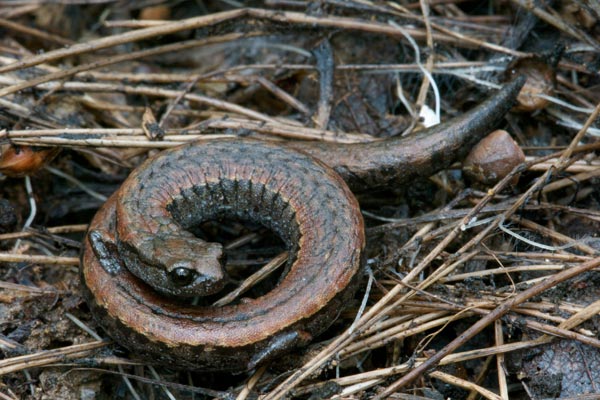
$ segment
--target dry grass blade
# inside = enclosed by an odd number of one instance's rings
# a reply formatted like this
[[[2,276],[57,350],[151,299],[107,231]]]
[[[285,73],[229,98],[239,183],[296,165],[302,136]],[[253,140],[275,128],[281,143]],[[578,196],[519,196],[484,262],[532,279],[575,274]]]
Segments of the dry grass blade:
[[[199,27],[216,24],[220,22],[229,20],[241,17],[245,14],[245,10],[234,10],[215,15],[204,16],[162,25],[155,28],[150,28],[111,36],[73,45],[67,48],[51,51],[9,64],[0,68],[0,73],[2,73],[18,70],[61,59],[67,57],[95,51],[128,43]],[[1,98],[5,94],[0,94]]]
[[[494,400],[501,400],[504,398],[480,386],[475,384],[443,372],[438,371],[434,371],[428,375],[433,378],[439,379],[447,383],[461,387],[470,390],[474,390],[482,396],[487,399]]]
[[[38,37],[44,40],[48,40],[64,46],[72,45],[74,43],[72,41],[51,33],[42,31],[25,26],[3,18],[0,18],[0,26],[4,28],[14,30],[26,36]]]
[[[89,343],[74,345],[52,350],[41,351],[37,353],[9,358],[0,361],[0,376],[12,372],[18,371],[29,368],[42,366],[58,362],[71,358],[79,358],[107,345],[110,342],[104,341],[95,341]]]
[[[6,87],[0,90],[0,98],[22,90],[40,85],[44,83],[62,79],[84,72],[128,61],[141,59],[167,53],[182,51],[204,46],[231,41],[245,37],[240,34],[231,34],[219,37],[215,37],[198,40],[193,40],[175,44],[155,47],[155,48],[108,57],[92,63],[84,64],[65,70],[61,70],[49,73],[40,77],[22,81]]]
[[[70,265],[79,266],[79,258],[77,257],[44,256],[40,255],[28,255],[18,254],[4,253],[0,253],[0,262],[23,262],[35,264],[41,264],[64,265]]]
[[[537,4],[533,1],[529,0],[512,0],[512,2],[528,10],[547,23],[554,26],[581,41],[593,46],[597,51],[600,50],[600,44],[593,38],[580,29],[566,22],[554,11],[554,15],[544,10]]]
[[[288,253],[285,252],[273,258],[269,263],[250,276],[235,289],[220,299],[213,303],[213,306],[223,306],[232,302],[254,285],[262,280],[283,265],[288,258]]]
[[[43,231],[52,234],[68,233],[77,232],[83,232],[87,230],[87,224],[77,224],[75,225],[69,225],[53,227],[47,228]],[[25,231],[23,232],[16,232],[12,233],[0,234],[0,241],[3,240],[17,239],[22,238],[29,237],[37,233],[33,231]]]
[[[250,395],[253,388],[258,382],[268,367],[264,366],[257,369],[257,370],[251,377],[240,393],[238,395],[235,400],[245,400]]]

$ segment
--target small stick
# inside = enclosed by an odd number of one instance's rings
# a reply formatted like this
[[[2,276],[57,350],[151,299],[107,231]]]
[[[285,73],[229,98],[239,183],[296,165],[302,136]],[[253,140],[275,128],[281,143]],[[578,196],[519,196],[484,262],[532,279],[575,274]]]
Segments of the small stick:
[[[0,25],[1,27],[15,31],[25,35],[28,37],[34,37],[39,38],[46,41],[51,41],[63,46],[66,46],[74,44],[74,42],[70,40],[57,35],[53,34],[20,24],[13,21],[8,20],[4,18],[0,18]]]
[[[503,397],[499,396],[492,392],[478,385],[463,379],[454,376],[449,374],[438,371],[435,371],[429,374],[433,378],[435,378],[452,385],[458,386],[468,390],[474,390],[484,397],[491,400],[503,400]]]
[[[35,366],[45,365],[49,363],[59,361],[64,357],[88,352],[105,346],[111,342],[106,341],[95,341],[87,343],[73,345],[51,350],[46,350],[31,354],[0,360],[0,376],[10,372],[12,372]]]
[[[282,265],[288,259],[288,252],[284,252],[272,259],[272,260],[259,270],[246,279],[240,286],[217,301],[213,303],[213,306],[221,307],[231,302],[246,291],[255,284],[259,282]]]
[[[0,262],[26,262],[34,264],[68,265],[72,265],[79,266],[79,258],[77,257],[44,256],[40,255],[28,255],[18,254],[4,253],[0,253]]]

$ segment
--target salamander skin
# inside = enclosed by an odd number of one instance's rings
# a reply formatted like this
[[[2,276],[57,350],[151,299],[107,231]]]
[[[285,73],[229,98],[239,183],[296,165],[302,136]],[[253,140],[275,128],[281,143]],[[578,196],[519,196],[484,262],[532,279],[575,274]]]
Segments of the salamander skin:
[[[459,118],[414,137],[353,145],[298,143],[275,144],[249,139],[233,139],[189,144],[159,153],[139,166],[98,212],[91,223],[82,255],[81,273],[85,296],[97,320],[115,340],[131,350],[137,356],[155,363],[196,370],[248,370],[297,346],[303,345],[329,327],[353,296],[360,280],[365,236],[359,206],[348,186],[357,190],[427,175],[446,167],[492,129],[510,108],[524,80],[518,79],[507,85],[493,97]],[[260,297],[221,307],[182,307],[178,297],[205,295],[219,291],[228,280],[221,264],[222,246],[197,239],[189,230],[203,221],[221,218],[235,218],[258,222],[277,233],[295,256],[286,275],[272,291]]]
[[[392,183],[398,185],[408,182],[418,177],[427,177],[450,166],[454,161],[464,158],[475,144],[490,132],[503,118],[513,105],[518,94],[525,81],[525,77],[520,76],[505,85],[499,92],[468,112],[451,120],[407,137],[397,137],[368,143],[346,144],[334,144],[323,142],[291,142],[289,146],[307,153],[331,166],[347,183],[353,191],[383,186]]]

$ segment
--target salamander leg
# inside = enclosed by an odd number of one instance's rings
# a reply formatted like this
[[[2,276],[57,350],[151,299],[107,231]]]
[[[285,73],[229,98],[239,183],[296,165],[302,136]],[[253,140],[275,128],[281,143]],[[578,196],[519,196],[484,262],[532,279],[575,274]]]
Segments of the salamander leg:
[[[293,330],[295,331],[282,332],[273,337],[266,348],[254,355],[248,364],[247,369],[250,370],[254,369],[258,365],[264,362],[277,357],[293,348],[306,345],[312,340],[312,336],[308,332],[301,330]]]
[[[109,274],[114,275],[118,273],[123,267],[118,252],[117,246],[115,242],[115,238],[111,234],[104,230],[100,229],[94,229],[89,231],[88,238],[94,253],[96,256],[100,264]]]

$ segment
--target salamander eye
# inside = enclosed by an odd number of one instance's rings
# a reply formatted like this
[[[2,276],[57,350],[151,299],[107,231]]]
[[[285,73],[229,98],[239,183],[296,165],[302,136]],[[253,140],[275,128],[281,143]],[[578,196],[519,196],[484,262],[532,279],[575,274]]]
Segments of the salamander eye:
[[[187,285],[193,282],[197,275],[196,271],[186,268],[182,267],[178,267],[168,273],[172,282],[175,286],[182,287]]]

